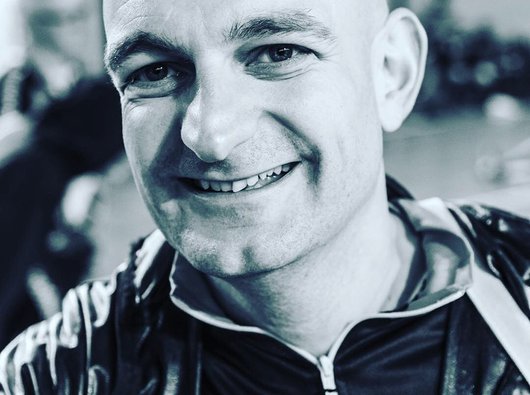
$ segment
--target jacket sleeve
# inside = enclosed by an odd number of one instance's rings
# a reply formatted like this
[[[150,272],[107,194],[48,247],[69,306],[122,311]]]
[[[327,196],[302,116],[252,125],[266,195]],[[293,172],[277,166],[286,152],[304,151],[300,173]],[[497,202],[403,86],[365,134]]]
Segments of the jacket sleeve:
[[[17,337],[0,355],[0,395],[16,394],[107,394],[109,373],[112,366],[112,352],[109,352],[113,342],[112,329],[112,298],[115,288],[112,283],[95,282],[82,285],[68,292],[63,302],[62,312],[45,321],[31,327]],[[98,348],[91,347],[97,340]]]
[[[97,281],[84,284],[70,291],[64,299],[62,311],[51,319],[33,326],[17,337],[0,355],[0,395],[23,394],[62,394],[92,394],[105,395],[117,390],[120,395],[154,394],[164,380],[158,353],[163,346],[151,346],[152,338],[161,322],[164,311],[161,307],[169,303],[169,276],[175,252],[165,241],[162,234],[158,231],[133,246],[128,263],[119,267],[109,281]]]

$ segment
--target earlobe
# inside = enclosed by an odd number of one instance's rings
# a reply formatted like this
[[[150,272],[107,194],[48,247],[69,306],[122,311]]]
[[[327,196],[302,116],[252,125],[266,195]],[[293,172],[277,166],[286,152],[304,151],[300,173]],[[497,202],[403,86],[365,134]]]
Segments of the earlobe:
[[[375,38],[372,49],[372,71],[379,115],[384,131],[392,132],[398,129],[410,113],[414,105],[423,80],[427,53],[427,36],[423,27],[414,13],[408,9],[400,8],[391,13],[382,29]]]

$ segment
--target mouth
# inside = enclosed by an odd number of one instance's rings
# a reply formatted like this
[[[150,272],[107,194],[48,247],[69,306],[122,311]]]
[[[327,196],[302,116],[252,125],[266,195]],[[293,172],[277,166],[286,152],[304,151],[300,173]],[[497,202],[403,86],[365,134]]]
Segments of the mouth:
[[[183,179],[188,185],[199,191],[204,192],[229,193],[237,193],[247,191],[256,190],[264,187],[276,182],[292,171],[298,163],[294,162],[292,163],[284,164],[247,178],[234,180],[223,180],[191,179],[189,178]]]

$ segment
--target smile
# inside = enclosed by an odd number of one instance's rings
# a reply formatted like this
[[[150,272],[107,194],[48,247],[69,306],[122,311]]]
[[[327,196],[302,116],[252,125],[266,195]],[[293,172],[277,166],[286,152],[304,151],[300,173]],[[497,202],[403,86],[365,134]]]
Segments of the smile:
[[[231,181],[209,180],[190,180],[197,189],[207,192],[213,192],[234,193],[259,189],[264,187],[277,181],[283,177],[293,169],[297,165],[294,163],[289,163],[274,168],[259,174],[243,179]]]

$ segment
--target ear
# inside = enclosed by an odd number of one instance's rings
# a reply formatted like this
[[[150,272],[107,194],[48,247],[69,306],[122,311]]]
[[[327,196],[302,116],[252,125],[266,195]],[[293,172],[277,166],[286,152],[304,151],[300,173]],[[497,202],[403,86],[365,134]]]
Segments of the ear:
[[[427,35],[422,25],[414,13],[408,9],[398,8],[390,14],[384,26],[374,40],[372,50],[372,72],[379,114],[383,130],[390,132],[398,130],[413,108],[423,80],[427,53]]]

